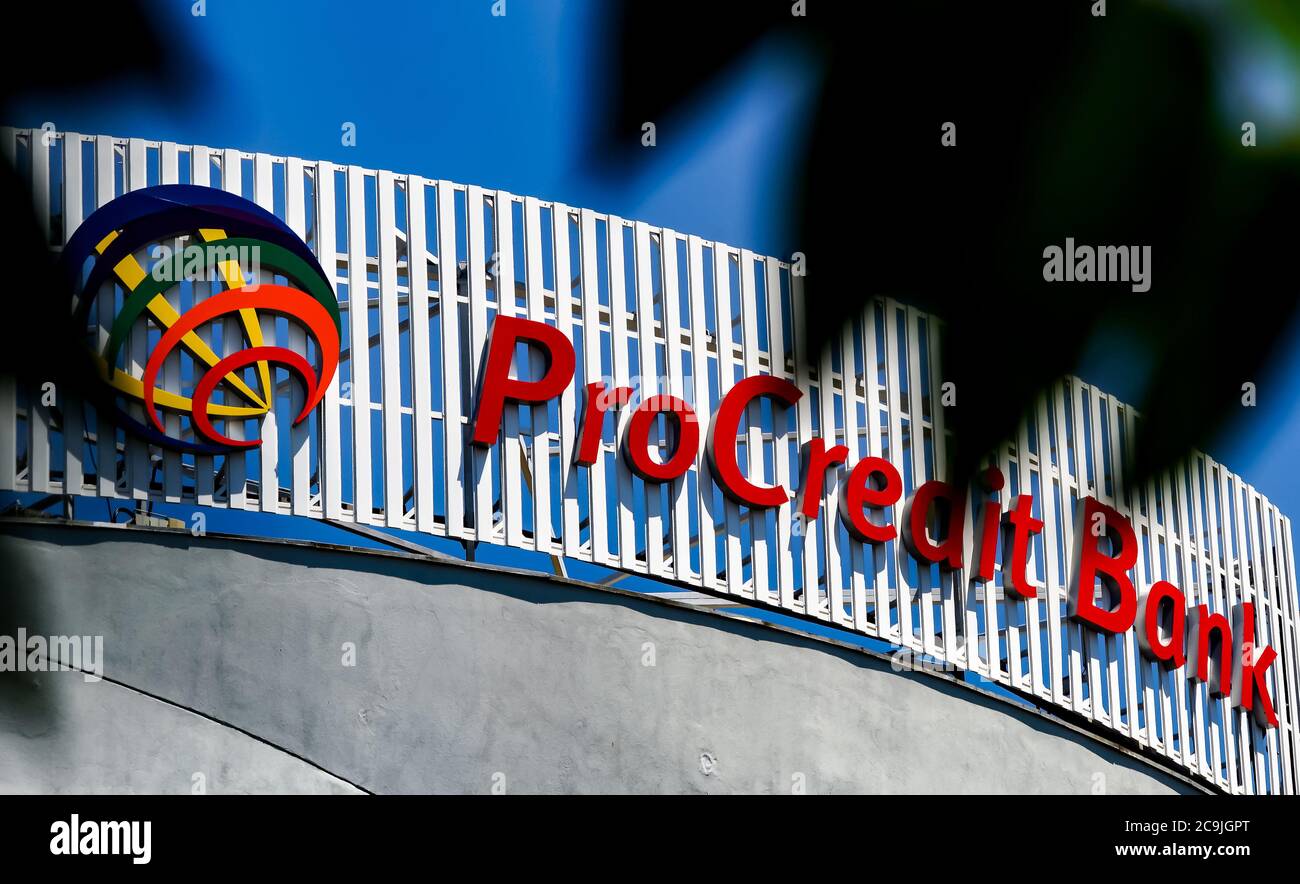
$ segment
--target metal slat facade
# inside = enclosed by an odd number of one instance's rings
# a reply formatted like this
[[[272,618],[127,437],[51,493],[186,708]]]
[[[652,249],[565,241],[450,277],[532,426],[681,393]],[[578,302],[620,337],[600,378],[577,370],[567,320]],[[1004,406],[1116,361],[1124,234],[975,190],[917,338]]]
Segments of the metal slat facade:
[[[938,353],[941,321],[890,299],[872,300],[819,362],[799,354],[805,310],[802,280],[785,262],[651,225],[510,193],[357,167],[155,141],[3,129],[0,148],[31,176],[51,242],[63,243],[87,214],[126,190],[180,181],[241,193],[280,215],[313,248],[336,290],[344,320],[342,364],[315,416],[290,428],[302,392],[284,376],[275,387],[285,399],[255,428],[264,443],[246,455],[196,456],[150,449],[59,393],[58,410],[40,407],[40,388],[0,380],[0,489],[139,499],[340,520],[524,549],[678,583],[841,626],[958,667],[1079,715],[1231,793],[1296,793],[1298,771],[1297,598],[1292,523],[1252,487],[1200,453],[1143,488],[1123,485],[1139,418],[1132,408],[1074,377],[1058,381],[994,461],[1008,480],[999,500],[1028,492],[1045,527],[1032,546],[1027,572],[1041,593],[1027,602],[1003,592],[1002,555],[989,584],[913,563],[898,540],[876,546],[856,541],[839,519],[840,473],[809,494],[821,502],[818,518],[806,522],[791,506],[751,511],[717,490],[702,446],[686,475],[661,487],[632,474],[618,453],[631,408],[610,409],[594,466],[573,464],[588,383],[634,387],[633,404],[659,392],[685,399],[706,422],[729,387],[745,376],[767,373],[796,383],[806,395],[790,410],[753,403],[738,430],[739,460],[754,480],[800,490],[799,452],[812,437],[849,447],[849,463],[871,454],[889,460],[904,478],[904,497],[892,509],[892,524],[901,525],[904,501],[923,481],[942,477],[947,447]],[[1077,503],[1092,495],[1130,518],[1138,541],[1135,587],[1169,579],[1195,604],[1230,617],[1234,603],[1255,603],[1257,638],[1280,654],[1268,677],[1280,725],[1265,732],[1226,699],[1141,657],[1133,633],[1107,638],[1069,620],[1064,611]],[[574,342],[579,370],[569,390],[546,407],[507,406],[499,444],[485,450],[468,439],[490,321],[500,314],[556,325]],[[239,350],[244,329],[235,319],[199,335],[226,354]],[[168,296],[180,311],[212,294],[213,285],[197,282]],[[178,394],[196,379],[177,362],[166,365],[161,385]],[[147,358],[144,320],[130,334],[128,365]],[[979,497],[966,510],[965,561],[970,564]],[[95,321],[104,341],[114,299],[105,297]],[[270,344],[286,327],[268,316],[260,330]],[[535,357],[516,361],[516,372],[540,372]],[[302,347],[302,330],[288,322],[288,343]]]

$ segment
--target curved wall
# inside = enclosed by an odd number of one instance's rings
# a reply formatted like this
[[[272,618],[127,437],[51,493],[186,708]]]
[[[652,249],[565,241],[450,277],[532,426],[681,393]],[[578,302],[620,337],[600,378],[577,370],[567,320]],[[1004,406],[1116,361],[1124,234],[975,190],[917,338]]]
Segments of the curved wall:
[[[193,773],[204,772],[208,792],[372,792],[647,793],[807,792],[1156,793],[1197,791],[1188,780],[1066,724],[937,674],[892,671],[888,659],[732,616],[556,579],[385,553],[148,529],[10,520],[0,524],[0,558],[9,570],[5,620],[24,623],[31,635],[104,635],[105,681],[87,685],[78,673],[0,673],[0,790],[191,792]],[[343,665],[345,642],[355,645],[355,666]]]

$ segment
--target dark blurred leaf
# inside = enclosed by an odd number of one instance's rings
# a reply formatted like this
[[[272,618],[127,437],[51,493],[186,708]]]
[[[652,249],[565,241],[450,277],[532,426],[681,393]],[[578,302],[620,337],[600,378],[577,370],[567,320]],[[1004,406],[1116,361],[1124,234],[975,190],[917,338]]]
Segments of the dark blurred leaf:
[[[1237,116],[1217,114],[1208,36],[1195,22],[1155,4],[1110,2],[1106,18],[1092,17],[1089,3],[919,2],[893,5],[811,3],[807,18],[792,17],[790,3],[641,3],[621,2],[601,149],[614,169],[637,162],[641,121],[667,121],[763,39],[773,35],[810,42],[827,70],[802,167],[797,250],[808,255],[809,352],[818,353],[873,296],[890,295],[937,313],[949,323],[943,349],[944,379],[957,383],[959,404],[945,415],[956,439],[956,478],[960,481],[1004,438],[1048,383],[1073,369],[1098,323],[1123,324],[1147,347],[1156,375],[1139,407],[1145,412],[1136,465],[1140,478],[1206,443],[1239,406],[1241,383],[1259,378],[1298,302],[1289,248],[1300,190],[1294,157],[1241,147]],[[1043,282],[1043,249],[1068,237],[1084,245],[1151,245],[1153,288],[1137,294],[1126,284]],[[941,125],[957,123],[957,147],[940,146]]]

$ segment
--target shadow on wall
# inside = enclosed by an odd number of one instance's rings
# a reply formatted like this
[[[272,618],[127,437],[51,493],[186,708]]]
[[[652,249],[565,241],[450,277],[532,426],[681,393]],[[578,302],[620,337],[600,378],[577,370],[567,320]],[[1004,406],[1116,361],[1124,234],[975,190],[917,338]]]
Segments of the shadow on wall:
[[[113,3],[79,5],[73,14],[60,3],[8,5],[4,14],[8,34],[44,34],[40,39],[10,39],[5,48],[6,72],[0,80],[0,120],[8,124],[15,101],[45,95],[71,95],[92,101],[103,97],[111,88],[131,79],[142,81],[163,103],[180,104],[185,84],[199,82],[198,63],[173,31],[164,37],[156,9],[143,0],[117,0]],[[0,162],[0,242],[6,253],[7,287],[15,296],[6,299],[4,322],[0,322],[0,374],[41,382],[52,381],[66,390],[79,383],[86,354],[68,320],[69,294],[56,270],[34,213],[30,181],[8,162]],[[41,600],[34,584],[14,580],[11,563],[0,557],[0,573],[8,575],[0,589],[0,634],[14,636],[21,626],[31,633],[41,628]],[[0,672],[0,703],[21,719],[23,729],[38,732],[52,720],[51,697],[35,689],[35,681],[23,673]],[[51,40],[58,40],[57,63],[52,63]]]

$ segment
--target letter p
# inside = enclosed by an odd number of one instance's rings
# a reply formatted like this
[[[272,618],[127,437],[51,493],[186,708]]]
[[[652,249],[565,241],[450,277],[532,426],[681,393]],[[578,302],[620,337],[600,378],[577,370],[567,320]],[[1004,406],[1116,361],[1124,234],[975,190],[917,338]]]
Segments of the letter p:
[[[488,447],[496,442],[500,429],[503,410],[507,401],[534,404],[545,402],[560,395],[573,378],[575,369],[575,354],[571,342],[557,329],[544,323],[517,317],[497,315],[489,335],[476,412],[472,443]],[[534,380],[521,380],[509,377],[514,354],[519,342],[538,347],[544,355],[545,366],[541,377]]]

